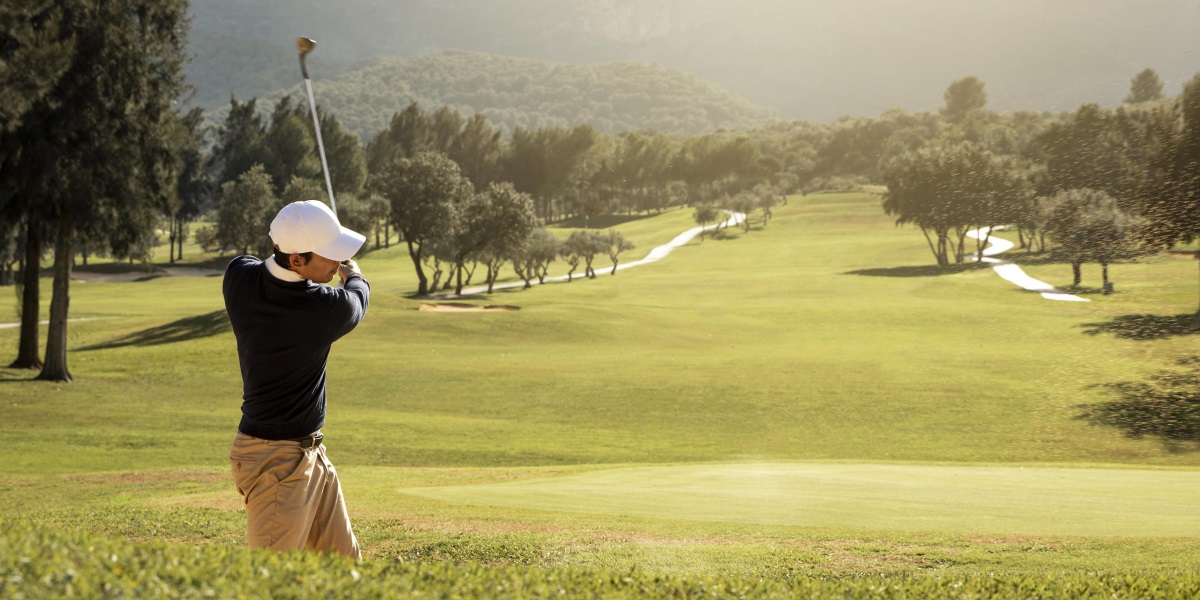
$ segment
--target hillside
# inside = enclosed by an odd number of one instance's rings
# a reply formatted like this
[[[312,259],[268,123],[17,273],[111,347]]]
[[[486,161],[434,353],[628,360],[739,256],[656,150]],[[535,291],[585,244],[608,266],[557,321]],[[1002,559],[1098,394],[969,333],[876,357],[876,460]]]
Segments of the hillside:
[[[1009,0],[893,2],[846,0],[835,2],[791,2],[784,0],[599,0],[569,3],[558,0],[459,0],[453,3],[418,0],[392,3],[364,0],[325,3],[312,0],[193,0],[194,28],[233,38],[261,40],[289,50],[295,35],[307,35],[321,41],[321,60],[349,62],[380,55],[411,56],[453,49],[573,63],[651,61],[695,75],[790,118],[825,122],[844,115],[873,116],[895,107],[919,112],[939,108],[946,85],[964,76],[975,75],[987,83],[991,107],[1000,110],[1070,111],[1085,102],[1115,105],[1127,94],[1131,77],[1144,68],[1153,68],[1164,78],[1167,94],[1177,94],[1183,81],[1200,71],[1200,54],[1194,53],[1194,35],[1200,28],[1200,12],[1193,3],[1149,0]],[[234,62],[223,68],[236,69],[244,65]]]
[[[391,116],[415,100],[428,110],[446,104],[465,114],[482,113],[494,124],[509,132],[517,128],[567,127],[587,123],[607,132],[650,129],[681,133],[695,133],[719,129],[749,129],[776,119],[774,113],[703,80],[673,69],[647,63],[566,64],[458,51],[446,51],[410,58],[381,57],[365,60],[350,67],[309,65],[318,103],[366,141],[385,128]],[[267,91],[267,84],[287,78],[271,79],[275,71],[266,69],[257,86],[248,82],[240,99],[259,94],[273,100],[286,90]],[[294,51],[276,61],[285,65],[296,82],[285,87],[294,94],[302,95]],[[206,108],[216,116],[228,102],[228,93],[208,94]],[[221,77],[218,70],[193,70],[193,76],[208,81]],[[195,81],[198,89],[210,89],[220,84]]]
[[[253,38],[234,37],[203,30],[193,30],[190,35],[188,51],[192,59],[186,68],[187,79],[195,88],[191,102],[208,110],[228,105],[232,93],[240,100],[265,96],[273,92],[296,86],[302,82],[296,51],[292,43],[277,44]],[[345,69],[345,65],[335,61],[326,61],[317,55],[307,59],[310,68],[326,78]]]

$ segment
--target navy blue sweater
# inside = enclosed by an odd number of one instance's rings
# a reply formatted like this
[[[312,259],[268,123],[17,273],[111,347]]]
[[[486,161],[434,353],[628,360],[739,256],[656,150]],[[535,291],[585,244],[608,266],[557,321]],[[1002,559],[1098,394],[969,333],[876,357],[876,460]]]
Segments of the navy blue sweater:
[[[223,293],[226,307],[236,339],[243,384],[242,418],[239,427],[241,432],[254,437],[277,440],[300,438],[324,426],[326,403],[326,364],[332,343],[354,329],[366,314],[370,284],[359,274],[350,275],[341,289],[315,284],[310,281],[286,282],[271,275],[263,261],[253,256],[240,256],[232,260],[224,274]]]

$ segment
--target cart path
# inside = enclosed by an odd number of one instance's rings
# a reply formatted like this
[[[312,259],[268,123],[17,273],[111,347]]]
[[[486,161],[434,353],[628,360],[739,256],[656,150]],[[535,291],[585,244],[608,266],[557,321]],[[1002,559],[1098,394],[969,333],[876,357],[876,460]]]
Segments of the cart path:
[[[68,322],[78,322],[98,320],[112,318],[110,317],[90,317],[86,318],[72,318],[68,319]],[[13,323],[0,323],[0,329],[16,328],[21,326],[21,322],[17,322]],[[51,322],[48,320],[42,320],[37,323],[40,325],[47,325]]]
[[[991,257],[1012,249],[1015,244],[1005,239],[989,236],[989,230],[993,232],[1003,229],[1002,225],[988,228],[981,228],[967,232],[966,236],[976,240],[988,239],[990,245],[984,249],[982,261],[993,265],[993,270],[1004,279],[1026,290],[1038,292],[1046,299],[1061,301],[1090,302],[1090,300],[1066,293],[1044,282],[1035,279],[1026,274],[1019,266],[1009,261]]]
[[[654,248],[643,258],[636,261],[620,263],[615,270],[623,270],[659,261],[669,255],[673,250],[686,244],[703,231],[724,227],[734,226],[743,222],[747,216],[743,213],[725,211],[728,216],[724,221],[717,224],[689,229],[678,235],[668,243]],[[464,288],[460,295],[450,294],[431,295],[430,298],[435,299],[453,298],[487,293],[489,287],[485,284]],[[523,288],[526,283],[522,280],[493,285],[493,292],[504,289]],[[564,281],[568,281],[568,274],[546,278],[545,283]],[[607,274],[613,271],[612,265],[606,267],[593,269],[596,275]],[[532,287],[540,284],[536,278],[529,282]],[[570,277],[577,278],[585,278],[577,274]]]

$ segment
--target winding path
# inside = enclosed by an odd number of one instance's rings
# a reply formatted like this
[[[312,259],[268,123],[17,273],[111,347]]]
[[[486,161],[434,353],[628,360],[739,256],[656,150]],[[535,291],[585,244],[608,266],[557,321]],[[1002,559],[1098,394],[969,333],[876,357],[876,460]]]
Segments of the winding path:
[[[1050,300],[1084,302],[1090,300],[1073,295],[1068,294],[1044,282],[1035,279],[1026,274],[1019,266],[1011,262],[991,257],[1010,250],[1015,244],[1007,240],[989,236],[989,230],[993,232],[1003,229],[1002,225],[988,228],[981,228],[967,232],[965,236],[978,240],[987,239],[991,244],[984,249],[982,261],[993,265],[993,270],[1003,278],[1026,290],[1038,292],[1045,298]]]
[[[725,211],[728,216],[724,221],[717,224],[689,229],[678,235],[666,244],[656,247],[642,259],[636,261],[619,264],[615,270],[623,270],[659,261],[669,255],[673,250],[686,244],[703,231],[723,227],[735,226],[743,222],[747,216],[743,213]],[[464,288],[460,295],[448,294],[437,295],[430,298],[450,298],[480,294],[489,292],[487,284]],[[522,279],[518,281],[492,285],[493,292],[498,290],[524,287],[525,283]],[[570,276],[565,275],[544,278],[544,283],[567,281]],[[613,266],[593,269],[596,275],[611,273]],[[539,281],[535,278],[529,282],[531,286],[539,285]]]

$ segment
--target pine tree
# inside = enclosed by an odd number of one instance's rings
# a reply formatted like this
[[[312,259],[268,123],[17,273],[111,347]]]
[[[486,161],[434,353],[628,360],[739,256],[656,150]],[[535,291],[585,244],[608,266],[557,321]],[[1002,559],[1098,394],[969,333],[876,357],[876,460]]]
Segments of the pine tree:
[[[1147,68],[1137,74],[1131,82],[1131,87],[1129,95],[1124,100],[1124,102],[1134,104],[1147,102],[1157,100],[1163,98],[1163,84],[1157,73],[1153,69]]]
[[[114,256],[126,257],[149,245],[157,216],[166,210],[177,172],[170,132],[180,118],[171,107],[184,88],[183,71],[187,8],[185,0],[62,0],[53,4],[53,15],[40,22],[39,38],[71,48],[60,75],[22,114],[6,144],[18,145],[14,152],[5,150],[4,193],[23,198],[39,211],[27,211],[31,226],[44,224],[54,239],[55,271],[45,363],[39,379],[71,381],[66,348],[70,274],[76,241],[81,238],[105,243]]]

